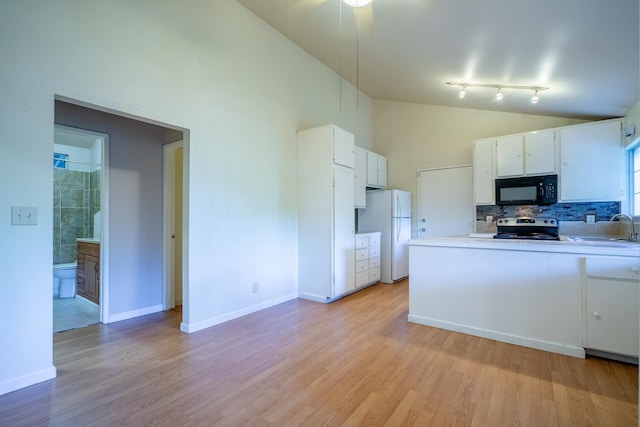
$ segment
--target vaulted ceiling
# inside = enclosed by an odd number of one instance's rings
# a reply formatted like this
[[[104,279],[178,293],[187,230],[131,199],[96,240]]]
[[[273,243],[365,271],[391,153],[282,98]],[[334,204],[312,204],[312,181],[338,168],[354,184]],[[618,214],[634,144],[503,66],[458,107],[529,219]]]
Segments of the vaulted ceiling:
[[[555,116],[594,119],[624,116],[639,100],[640,41],[638,0],[485,0],[374,0],[370,5],[355,9],[337,0],[236,0],[256,15],[374,99]],[[550,87],[539,93],[540,102],[531,104],[532,91],[505,88],[503,100],[495,100],[496,88],[468,87],[464,98],[458,98],[460,88],[446,85],[448,81],[485,84]]]

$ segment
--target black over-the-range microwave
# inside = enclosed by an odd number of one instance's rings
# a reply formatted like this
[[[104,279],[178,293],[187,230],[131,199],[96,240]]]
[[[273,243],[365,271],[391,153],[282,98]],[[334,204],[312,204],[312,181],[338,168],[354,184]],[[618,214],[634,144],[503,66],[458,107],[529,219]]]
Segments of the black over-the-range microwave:
[[[533,176],[510,178],[495,179],[496,205],[548,205],[557,203],[557,175],[546,175],[544,176]]]

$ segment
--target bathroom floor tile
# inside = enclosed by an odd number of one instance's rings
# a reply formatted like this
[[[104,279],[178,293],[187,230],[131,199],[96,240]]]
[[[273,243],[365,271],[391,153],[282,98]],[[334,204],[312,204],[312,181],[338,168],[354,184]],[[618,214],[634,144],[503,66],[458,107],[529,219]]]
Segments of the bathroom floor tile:
[[[89,326],[100,322],[100,311],[99,306],[81,298],[60,298],[56,296],[53,299],[53,333]]]

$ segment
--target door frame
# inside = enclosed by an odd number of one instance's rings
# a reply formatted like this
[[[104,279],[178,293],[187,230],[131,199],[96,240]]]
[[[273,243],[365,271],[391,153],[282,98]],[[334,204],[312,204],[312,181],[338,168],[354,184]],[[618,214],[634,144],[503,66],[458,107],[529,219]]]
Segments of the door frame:
[[[109,226],[109,135],[104,133],[93,131],[86,129],[58,124],[54,124],[54,128],[62,130],[71,133],[91,136],[101,140],[100,193],[101,226],[100,235],[100,275],[99,279],[100,293],[99,304],[100,322],[105,324],[109,323]]]
[[[182,254],[175,254],[175,219],[174,208],[176,199],[175,190],[175,151],[183,147],[183,196],[185,191],[184,178],[185,173],[184,162],[184,141],[181,140],[164,145],[163,150],[163,261],[163,310],[172,310],[175,306],[175,295],[174,268],[176,256],[181,256],[184,262],[184,249]],[[183,306],[185,302],[184,281],[184,265],[183,268]],[[184,236],[184,221],[183,219],[182,230],[182,236]],[[184,202],[183,204],[183,216],[184,214]],[[184,238],[183,239],[183,249],[184,247]]]

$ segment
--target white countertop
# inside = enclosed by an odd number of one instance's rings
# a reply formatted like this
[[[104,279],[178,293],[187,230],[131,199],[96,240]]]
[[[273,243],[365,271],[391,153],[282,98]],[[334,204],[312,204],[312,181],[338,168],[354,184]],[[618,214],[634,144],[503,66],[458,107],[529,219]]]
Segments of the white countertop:
[[[93,243],[98,244],[100,243],[100,239],[98,238],[76,238],[77,242]]]
[[[569,253],[599,255],[640,256],[640,242],[612,241],[580,241],[567,236],[562,236],[560,241],[541,241],[521,239],[492,239],[493,234],[485,233],[473,233],[468,236],[438,237],[423,239],[412,239],[408,242],[410,246],[429,246],[450,247],[504,250]]]

